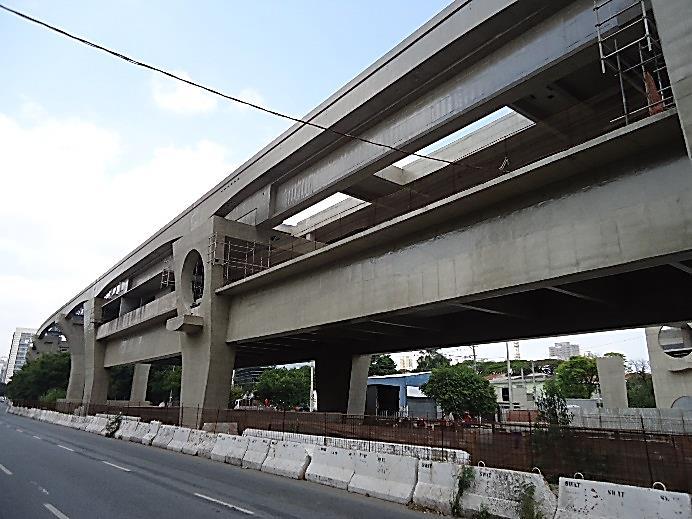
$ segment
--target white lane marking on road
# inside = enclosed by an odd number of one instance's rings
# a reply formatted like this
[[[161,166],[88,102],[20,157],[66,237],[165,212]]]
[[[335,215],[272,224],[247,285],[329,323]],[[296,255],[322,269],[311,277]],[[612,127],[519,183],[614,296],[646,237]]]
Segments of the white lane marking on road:
[[[71,452],[75,452],[74,450],[68,447],[58,444],[57,445],[58,447]]]
[[[16,428],[16,431],[22,433],[24,432],[22,429]]]
[[[127,468],[111,463],[107,461],[102,461],[103,463],[118,469],[128,472],[132,471],[131,470]]]
[[[54,515],[60,519],[69,519],[69,517],[64,514],[59,510],[55,507],[49,503],[44,503],[44,507],[48,510]]]
[[[1,463],[0,465],[0,470],[6,474],[8,475],[12,475],[13,473],[3,465]]]
[[[39,436],[33,435],[32,434],[33,438],[41,440],[41,438]]]
[[[211,497],[198,493],[193,494],[198,497],[224,506],[236,511],[249,515],[256,515],[252,511],[233,505]]]

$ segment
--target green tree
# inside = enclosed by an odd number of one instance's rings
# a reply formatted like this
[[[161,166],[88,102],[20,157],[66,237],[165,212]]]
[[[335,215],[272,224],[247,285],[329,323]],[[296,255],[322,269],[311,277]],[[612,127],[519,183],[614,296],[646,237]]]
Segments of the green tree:
[[[164,365],[152,365],[149,375],[147,394],[148,400],[155,404],[168,401],[172,393],[173,400],[179,400],[180,394],[182,370],[182,366]]]
[[[368,374],[370,376],[376,376],[396,374],[398,372],[394,360],[388,355],[374,355],[372,358]]]
[[[652,378],[651,374],[648,372],[649,366],[647,361],[641,360],[636,360],[629,363],[630,375],[628,376],[626,384],[629,407],[636,408],[655,408],[656,404]]]
[[[417,366],[415,370],[416,372],[431,371],[434,369],[450,366],[450,360],[447,358],[436,349],[428,349],[420,352],[421,354],[417,361]]]
[[[55,403],[59,399],[64,399],[66,396],[66,391],[58,388],[54,388],[49,390],[43,395],[39,398],[40,401],[46,403]]]
[[[109,400],[129,400],[134,370],[134,365],[120,365],[108,369],[109,373],[109,382],[107,394]]]
[[[446,414],[452,412],[457,418],[462,416],[465,411],[475,416],[493,414],[497,407],[495,392],[488,381],[463,364],[458,364],[453,366],[446,366],[433,369],[429,381],[422,385],[421,389],[425,395],[436,400]]]
[[[297,406],[307,406],[309,403],[310,369],[309,365],[297,369],[277,368],[268,369],[261,374],[259,379],[256,384],[254,392],[255,396],[261,400],[269,399],[270,403],[280,409],[290,409]]]
[[[51,389],[57,389],[66,390],[68,385],[70,370],[70,353],[60,353],[48,354],[41,355],[35,359],[27,362],[19,372],[15,373],[7,388],[7,396],[13,400],[37,400]]]
[[[595,357],[575,356],[560,365],[556,371],[555,382],[560,394],[565,398],[590,398],[594,391],[598,380],[598,375]]]
[[[235,386],[231,386],[229,394],[229,408],[233,409],[236,401],[243,398],[246,394],[246,390],[242,386],[238,385],[233,385]]]
[[[543,386],[542,394],[537,397],[536,405],[539,413],[539,419],[552,425],[556,425],[565,426],[570,424],[570,414],[567,407],[565,399],[562,395],[555,380],[550,378]]]

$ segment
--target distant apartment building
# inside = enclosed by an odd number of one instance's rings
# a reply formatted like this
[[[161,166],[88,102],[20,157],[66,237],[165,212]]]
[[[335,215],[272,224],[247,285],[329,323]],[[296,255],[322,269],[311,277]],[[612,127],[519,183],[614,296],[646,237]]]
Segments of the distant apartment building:
[[[399,357],[395,359],[396,365],[398,370],[406,372],[409,371],[413,371],[417,365],[417,360],[413,356],[409,355],[404,355]]]
[[[553,345],[549,347],[549,357],[564,360],[569,360],[571,357],[580,355],[580,346],[569,342],[558,342]]]
[[[4,357],[0,358],[0,383],[4,383],[5,377],[6,376],[8,360],[7,357]]]
[[[10,381],[15,373],[19,371],[23,367],[26,362],[28,353],[32,343],[32,338],[37,330],[25,328],[17,328],[13,334],[11,346],[4,379],[2,380],[6,383]]]

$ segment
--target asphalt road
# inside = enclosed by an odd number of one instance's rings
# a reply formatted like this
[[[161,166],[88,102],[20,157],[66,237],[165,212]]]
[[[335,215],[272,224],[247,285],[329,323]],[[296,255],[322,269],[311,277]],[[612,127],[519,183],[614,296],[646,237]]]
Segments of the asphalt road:
[[[155,518],[179,518],[192,519],[212,517],[251,518],[417,518],[429,516],[395,504],[304,481],[298,481],[160,449],[103,437],[89,433],[6,413],[5,405],[0,403],[0,518],[7,519]]]

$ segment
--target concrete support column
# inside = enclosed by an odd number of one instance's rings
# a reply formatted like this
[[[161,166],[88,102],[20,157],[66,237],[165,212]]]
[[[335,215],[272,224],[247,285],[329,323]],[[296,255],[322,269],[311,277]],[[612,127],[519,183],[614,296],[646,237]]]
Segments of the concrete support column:
[[[597,366],[600,389],[604,409],[622,409],[628,407],[628,401],[625,376],[624,363],[623,358],[616,356],[611,357],[601,357],[597,358]]]
[[[689,156],[692,158],[692,62],[689,58],[692,54],[692,2],[688,0],[652,0],[652,4],[657,28],[661,41],[665,59],[675,101]]]
[[[368,369],[371,361],[371,355],[356,355],[352,356],[336,355],[322,356],[316,360],[316,368],[315,372],[317,393],[318,411],[344,413],[355,415],[364,415],[365,409]]]
[[[105,345],[96,340],[96,329],[102,318],[103,298],[93,298],[84,303],[84,347],[85,351],[84,360],[85,383],[83,401],[92,404],[106,403],[109,381],[109,375],[104,366],[105,350]]]
[[[82,322],[76,322],[75,318],[69,319],[63,314],[58,317],[58,324],[63,334],[67,340],[69,349],[71,362],[70,375],[66,396],[66,400],[75,402],[82,401],[84,393],[85,373],[84,327]]]
[[[134,404],[141,404],[146,401],[148,381],[151,364],[137,363],[139,364],[135,364],[131,388],[130,398],[130,402]]]

